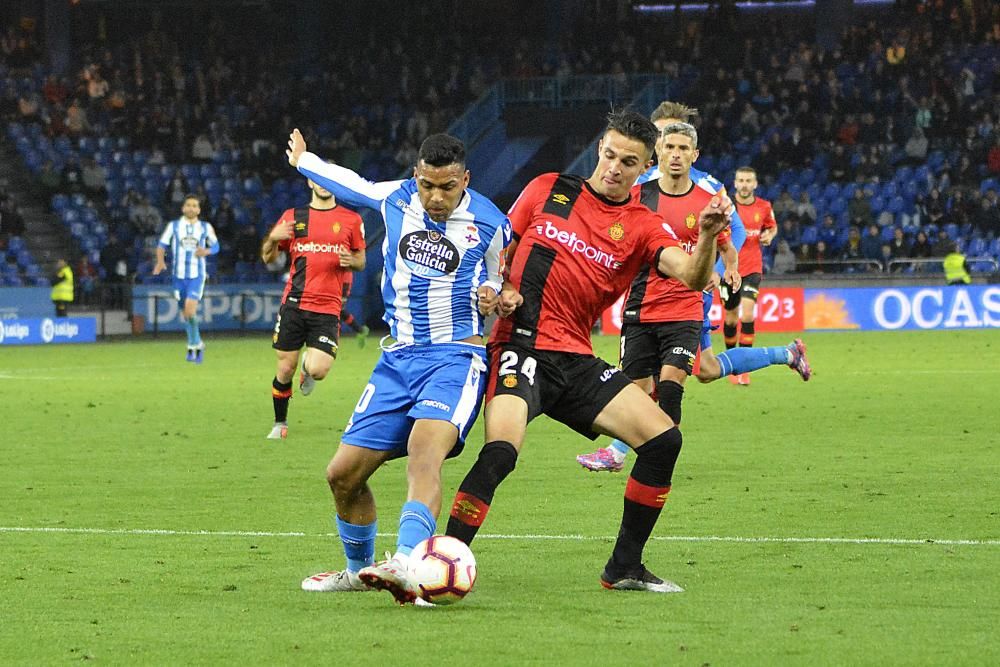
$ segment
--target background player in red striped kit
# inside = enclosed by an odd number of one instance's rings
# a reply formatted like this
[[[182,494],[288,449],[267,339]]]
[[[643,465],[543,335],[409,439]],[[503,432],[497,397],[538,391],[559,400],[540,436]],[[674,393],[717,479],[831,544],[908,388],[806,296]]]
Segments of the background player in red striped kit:
[[[629,193],[637,177],[650,166],[658,131],[649,120],[632,111],[612,113],[598,149],[598,164],[588,180],[573,175],[543,174],[528,184],[509,213],[517,243],[508,249],[510,275],[501,294],[500,315],[514,315],[497,323],[490,342],[491,365],[486,408],[486,444],[461,484],[451,512],[447,533],[470,543],[485,519],[498,485],[513,471],[528,422],[543,413],[593,439],[600,432],[618,437],[635,449],[637,458],[626,486],[622,522],[616,545],[599,579],[604,588],[675,592],[681,588],[652,574],[642,562],[643,550],[669,493],[673,471],[682,443],[681,434],[668,416],[616,368],[593,355],[590,338],[591,324],[617,299],[645,263],[699,291],[709,282],[715,259],[715,236],[727,225],[728,198],[715,197],[699,214],[700,237],[690,256],[658,218]]]
[[[753,347],[755,335],[755,308],[763,271],[761,246],[768,246],[778,231],[770,202],[755,195],[757,184],[756,171],[751,167],[745,166],[737,169],[735,176],[736,208],[745,225],[747,238],[739,253],[739,269],[742,280],[738,290],[723,283],[720,287],[725,306],[724,336],[727,349],[735,348],[738,340],[740,347]],[[730,376],[733,384],[750,385],[750,373],[743,373],[737,376]]]
[[[621,364],[623,372],[647,393],[652,393],[655,384],[658,403],[676,424],[681,424],[681,408],[685,380],[692,373],[699,346],[704,318],[702,293],[673,278],[663,279],[655,267],[645,266],[632,282],[624,304],[621,343]],[[698,213],[710,203],[714,194],[694,183],[690,176],[690,168],[698,156],[698,134],[692,125],[678,122],[663,126],[656,148],[662,176],[636,187],[632,194],[670,226],[686,253],[692,252],[699,238]],[[739,282],[736,250],[731,244],[729,231],[725,229],[714,239],[725,263],[724,280]]]
[[[359,214],[339,205],[330,191],[308,180],[312,194],[309,206],[286,210],[263,242],[261,253],[264,263],[273,262],[281,250],[289,253],[290,269],[273,335],[273,345],[277,355],[277,369],[272,384],[274,420],[268,439],[281,439],[287,436],[287,411],[292,392],[292,380],[303,344],[300,390],[303,395],[311,393],[315,383],[326,376],[337,354],[344,290],[350,283],[351,272],[364,270],[366,260],[363,222]]]

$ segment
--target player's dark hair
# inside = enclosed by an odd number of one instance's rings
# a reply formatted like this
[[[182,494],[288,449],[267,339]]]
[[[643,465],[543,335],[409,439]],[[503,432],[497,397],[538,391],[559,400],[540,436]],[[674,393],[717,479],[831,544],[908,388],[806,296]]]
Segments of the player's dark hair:
[[[644,116],[630,109],[622,109],[608,113],[606,132],[613,130],[631,139],[641,141],[646,147],[650,155],[653,153],[658,135],[658,130],[654,124]]]
[[[462,141],[448,134],[440,133],[428,136],[421,144],[418,154],[418,161],[422,161],[429,166],[441,167],[453,164],[465,165],[465,147]]]
[[[755,168],[751,166],[745,165],[738,167],[735,171],[735,173],[741,173],[739,172],[749,173],[756,177],[757,177],[757,173]]]
[[[187,202],[187,201],[192,199],[196,201],[201,205],[201,198],[197,194],[193,193],[187,193],[184,197],[182,204]]]

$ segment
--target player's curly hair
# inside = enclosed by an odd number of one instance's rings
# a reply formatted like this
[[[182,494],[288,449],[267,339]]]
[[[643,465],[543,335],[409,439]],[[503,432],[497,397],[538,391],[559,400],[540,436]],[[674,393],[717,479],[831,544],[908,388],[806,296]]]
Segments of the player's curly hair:
[[[676,119],[681,122],[690,123],[692,119],[698,116],[698,110],[678,102],[668,101],[662,101],[649,117],[652,122],[663,119]]]
[[[621,109],[609,113],[607,117],[607,126],[604,133],[613,130],[631,139],[641,141],[647,149],[649,156],[653,153],[658,135],[658,131],[655,125],[642,115],[631,109]]]
[[[440,133],[429,135],[421,144],[418,154],[418,161],[422,161],[429,166],[441,167],[453,164],[464,165],[466,155],[464,143],[460,140],[448,134]]]

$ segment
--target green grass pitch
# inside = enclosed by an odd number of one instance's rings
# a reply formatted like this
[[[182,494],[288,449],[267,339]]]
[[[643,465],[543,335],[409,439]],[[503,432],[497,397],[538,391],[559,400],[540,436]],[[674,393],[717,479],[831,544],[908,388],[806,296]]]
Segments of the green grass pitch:
[[[378,353],[374,338],[364,351],[347,338],[331,376],[309,397],[292,400],[290,437],[284,443],[264,440],[272,419],[270,389],[274,360],[268,337],[209,339],[205,365],[186,364],[180,339],[0,350],[0,409],[3,438],[0,483],[0,664],[35,665],[90,659],[105,663],[173,664],[508,665],[516,664],[689,665],[1000,664],[1000,348],[996,331],[825,334],[806,336],[816,376],[807,384],[783,367],[759,371],[750,387],[688,384],[684,416],[685,443],[668,503],[645,554],[650,570],[687,588],[676,596],[604,591],[597,582],[618,526],[625,475],[585,473],[572,458],[593,445],[544,417],[532,424],[516,471],[500,489],[482,535],[473,545],[481,569],[476,591],[458,606],[435,609],[398,608],[387,594],[307,594],[298,589],[303,576],[343,565],[343,555],[330,521],[332,503],[322,475]],[[377,554],[391,548],[405,485],[405,463],[394,461],[372,479],[381,515]],[[445,464],[445,505],[483,442],[479,424],[464,455]],[[599,338],[598,353],[613,359],[617,340]],[[784,344],[784,337],[760,335],[757,344]]]

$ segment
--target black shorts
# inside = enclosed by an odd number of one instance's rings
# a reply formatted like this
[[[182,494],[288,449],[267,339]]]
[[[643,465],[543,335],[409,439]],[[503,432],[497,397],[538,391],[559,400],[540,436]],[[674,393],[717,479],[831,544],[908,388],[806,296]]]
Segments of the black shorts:
[[[740,290],[734,292],[730,290],[728,285],[724,283],[720,285],[720,297],[726,310],[734,310],[738,308],[742,298],[757,300],[762,277],[762,273],[756,272],[742,277],[741,286]]]
[[[274,349],[282,351],[299,351],[304,344],[308,347],[318,349],[336,358],[339,340],[340,322],[339,316],[303,310],[284,303],[280,308],[274,329],[272,340]]]
[[[487,403],[496,395],[513,395],[522,398],[528,405],[528,423],[542,413],[593,440],[599,436],[592,429],[594,421],[611,400],[632,383],[619,369],[592,355],[553,351],[535,350],[509,343],[491,343],[488,347],[490,373],[486,396]]]
[[[658,323],[629,323],[624,325],[621,336],[621,364],[623,372],[628,378],[635,380],[652,377],[658,381],[662,366],[670,366],[684,371],[690,376],[693,371],[694,361],[699,348],[703,321],[677,321]]]

